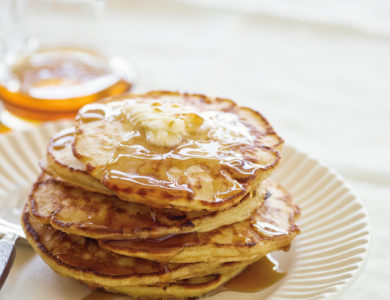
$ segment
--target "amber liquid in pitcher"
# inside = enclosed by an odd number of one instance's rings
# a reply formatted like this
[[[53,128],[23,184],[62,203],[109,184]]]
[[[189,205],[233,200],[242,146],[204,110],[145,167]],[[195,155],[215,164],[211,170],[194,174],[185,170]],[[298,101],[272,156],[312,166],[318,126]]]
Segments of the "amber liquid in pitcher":
[[[1,74],[0,83],[0,97],[5,108],[12,114],[27,120],[43,121],[73,117],[81,106],[108,96],[120,94],[129,90],[132,86],[128,74],[111,66],[108,60],[89,50],[73,48],[47,48],[35,52],[21,59]]]

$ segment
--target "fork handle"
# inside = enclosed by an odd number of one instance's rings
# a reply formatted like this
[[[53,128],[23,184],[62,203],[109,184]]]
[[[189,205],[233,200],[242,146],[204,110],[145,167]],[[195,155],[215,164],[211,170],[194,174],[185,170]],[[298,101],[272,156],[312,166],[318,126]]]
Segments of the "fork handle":
[[[13,263],[16,253],[15,248],[15,244],[17,237],[15,234],[11,233],[6,233],[0,241],[0,290],[3,285],[8,275]]]

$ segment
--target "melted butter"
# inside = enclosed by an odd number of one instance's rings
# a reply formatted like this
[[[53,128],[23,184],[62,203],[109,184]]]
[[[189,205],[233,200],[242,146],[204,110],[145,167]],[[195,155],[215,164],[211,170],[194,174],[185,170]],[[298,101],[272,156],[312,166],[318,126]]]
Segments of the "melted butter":
[[[51,144],[54,149],[57,150],[63,149],[63,148],[74,140],[74,131],[75,131],[74,127],[70,127],[72,128],[68,128],[61,131],[52,137]]]
[[[238,116],[232,113],[220,111],[205,111],[194,106],[190,107],[169,103],[161,103],[157,101],[145,101],[141,99],[129,99],[105,104],[97,104],[88,105],[81,110],[77,118],[83,122],[89,122],[103,119],[109,122],[121,122],[123,129],[122,141],[118,145],[112,158],[105,167],[104,183],[110,188],[116,190],[126,189],[130,187],[151,191],[157,190],[166,192],[165,197],[170,198],[181,198],[198,199],[194,186],[201,188],[206,184],[210,185],[216,177],[224,183],[213,188],[208,195],[214,199],[205,199],[217,202],[235,195],[245,189],[245,183],[240,183],[236,179],[249,177],[266,166],[257,156],[258,147],[256,143],[256,134],[240,120]],[[189,182],[194,177],[199,183]],[[194,168],[197,164],[201,169]],[[208,175],[209,179],[203,177]]]
[[[223,285],[223,290],[245,292],[256,292],[264,289],[269,287],[273,285],[282,279],[286,274],[278,271],[278,265],[276,261],[271,260],[267,257],[265,257],[249,266],[240,274]]]
[[[192,112],[186,107],[170,103],[153,102],[152,104],[133,101],[126,104],[122,111],[122,115],[123,115],[134,124],[135,128],[143,132],[147,142],[155,146],[170,147],[177,145],[186,137],[195,132],[199,129],[203,123],[204,119],[197,114]]]

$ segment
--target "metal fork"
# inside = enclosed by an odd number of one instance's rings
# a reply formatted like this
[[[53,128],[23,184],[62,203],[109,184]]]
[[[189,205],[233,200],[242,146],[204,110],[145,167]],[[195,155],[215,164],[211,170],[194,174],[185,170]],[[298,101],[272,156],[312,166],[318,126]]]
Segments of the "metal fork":
[[[16,241],[19,237],[20,236],[13,232],[9,232],[4,235],[0,241],[0,290],[3,285],[6,279],[13,264],[16,255],[15,246]]]
[[[2,237],[0,240],[0,290],[3,285],[9,273],[14,261],[16,253],[15,244],[18,239],[25,240],[25,235],[20,225],[5,219],[0,216],[0,234]],[[9,206],[13,208],[18,208],[19,204],[17,200],[21,197],[21,192],[22,190],[20,185],[16,185],[12,190],[10,190],[6,197],[7,201],[0,201],[0,206],[1,210],[5,209],[4,205]],[[19,215],[19,213],[14,210],[15,215]]]

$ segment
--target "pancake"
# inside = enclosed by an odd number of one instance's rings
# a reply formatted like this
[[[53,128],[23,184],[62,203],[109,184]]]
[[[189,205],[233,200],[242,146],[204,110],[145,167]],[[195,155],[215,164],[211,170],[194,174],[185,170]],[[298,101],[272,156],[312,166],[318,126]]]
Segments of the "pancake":
[[[203,295],[216,289],[223,284],[237,275],[247,267],[243,266],[229,273],[210,275],[208,276],[191,278],[172,283],[166,286],[144,286],[130,287],[102,288],[109,292],[126,294],[132,297],[144,299],[176,299],[191,298],[191,299],[203,296]]]
[[[184,211],[202,210],[217,211],[233,205],[238,202],[250,191],[257,187],[261,181],[268,177],[279,161],[282,142],[265,118],[258,113],[248,108],[238,106],[231,100],[196,95],[167,92],[151,92],[141,95],[131,94],[107,99],[100,102],[87,105],[80,110],[76,119],[75,139],[73,145],[73,155],[86,166],[87,172],[99,180],[122,200],[139,203],[158,208],[174,208]]]
[[[85,169],[85,166],[73,156],[72,149],[72,145],[74,138],[74,127],[62,130],[52,137],[48,145],[45,159],[40,162],[40,166],[43,171],[49,174],[58,181],[62,181],[73,186],[80,188],[87,191],[96,192],[110,195],[115,194],[108,189],[98,180],[88,174]]]
[[[171,234],[191,232],[206,232],[222,226],[243,220],[249,217],[256,208],[262,202],[264,197],[260,188],[251,192],[238,203],[228,209],[210,213],[206,211],[194,212],[184,212],[171,209],[154,209],[140,204],[122,201],[116,197],[81,190],[57,181],[47,175],[43,174],[38,179],[32,189],[29,199],[32,215],[44,223],[51,224],[54,228],[69,233],[99,239],[157,238]]]
[[[60,274],[74,278],[85,282],[92,283],[106,287],[135,286],[145,286],[171,282],[188,278],[205,276],[213,274],[221,274],[236,271],[250,262],[212,263],[176,264],[162,264],[148,260],[123,256],[101,248],[95,240],[78,236],[66,234],[40,222],[29,214],[27,206],[22,217],[22,225],[28,241],[34,249],[51,268]]]
[[[204,262],[220,262],[248,260],[263,256],[272,251],[288,248],[292,241],[299,232],[298,228],[294,223],[295,218],[299,215],[299,208],[292,203],[292,199],[289,193],[279,185],[267,180],[265,190],[269,196],[249,219],[219,228],[209,232],[184,234],[165,237],[157,240],[100,240],[99,244],[104,248],[127,256],[143,258],[163,262],[177,263]]]

